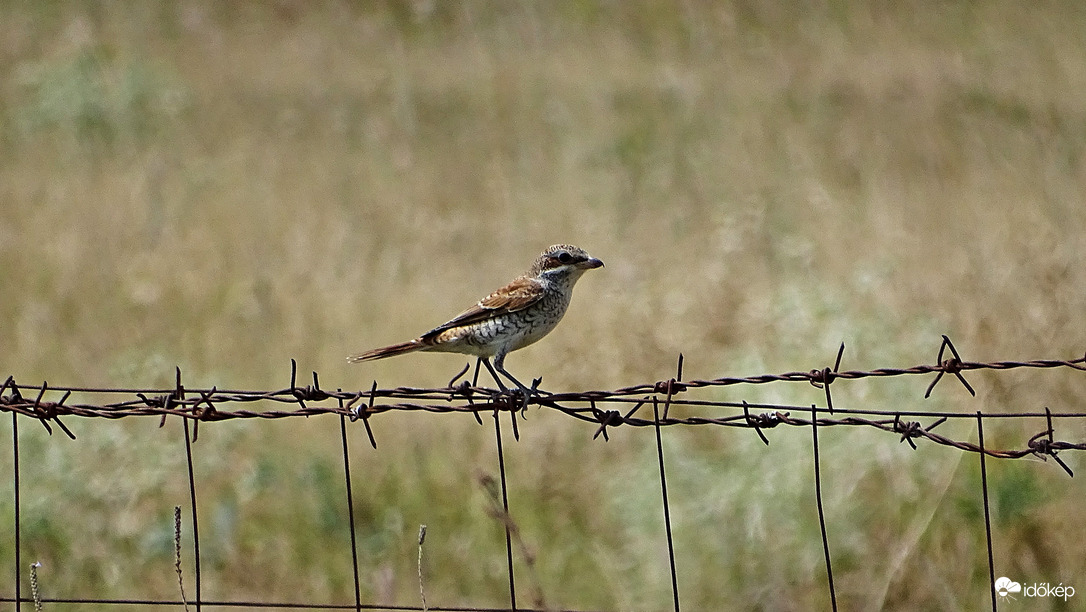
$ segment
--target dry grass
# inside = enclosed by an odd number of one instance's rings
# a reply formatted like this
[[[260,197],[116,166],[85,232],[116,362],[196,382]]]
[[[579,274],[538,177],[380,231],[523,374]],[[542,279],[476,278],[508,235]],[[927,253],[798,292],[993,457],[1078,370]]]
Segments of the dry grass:
[[[1081,355],[1086,239],[1086,13],[1074,2],[953,4],[682,3],[462,4],[392,2],[364,9],[338,2],[229,5],[196,0],[184,3],[3,5],[0,24],[0,372],[25,382],[142,385],[167,384],[177,363],[190,385],[283,386],[291,356],[338,388],[442,384],[464,361],[452,356],[426,356],[348,367],[345,354],[409,337],[443,320],[523,268],[542,247],[561,240],[583,245],[608,265],[582,280],[568,319],[552,337],[510,358],[509,366],[556,388],[604,388],[667,377],[680,350],[693,377],[800,369],[826,362],[843,339],[850,367],[908,364],[932,359],[938,333],[949,333],[970,359]],[[840,599],[846,609],[973,608],[987,601],[976,467],[957,453],[923,446],[917,453],[869,433],[833,431],[825,439],[827,510]],[[827,604],[805,434],[776,431],[769,449],[745,432],[687,430],[667,435],[684,606],[695,608],[809,609]],[[335,422],[204,427],[198,447],[208,597],[345,601],[351,593]],[[77,443],[25,430],[24,557],[45,560],[40,579],[50,595],[83,594],[173,597],[171,508],[186,498],[177,438],[146,423],[74,423]],[[588,430],[533,412],[509,454],[514,514],[538,555],[539,586],[554,606],[663,609],[670,599],[651,439],[644,431],[617,431],[609,444],[591,443]],[[501,605],[505,586],[503,544],[475,475],[494,470],[492,432],[466,419],[387,416],[375,422],[380,452],[354,438],[365,599],[415,604],[414,533],[426,522],[429,602]],[[997,572],[1024,581],[1072,584],[1085,589],[1079,485],[1047,464],[995,463]],[[1086,384],[1065,374],[977,379],[977,401],[945,388],[932,405],[968,410],[1080,407]],[[921,393],[915,382],[843,389],[839,402],[912,406]],[[758,390],[783,401],[818,401],[813,389]],[[0,507],[8,517],[12,498],[0,488]],[[11,550],[11,535],[1,535],[0,558]]]

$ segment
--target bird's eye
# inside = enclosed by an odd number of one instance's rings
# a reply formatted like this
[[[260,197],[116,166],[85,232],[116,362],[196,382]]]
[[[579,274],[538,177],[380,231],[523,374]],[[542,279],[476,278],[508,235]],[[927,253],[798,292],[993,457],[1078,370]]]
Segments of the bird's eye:
[[[573,261],[573,257],[567,252],[563,251],[557,255],[558,261],[563,264],[568,264]]]

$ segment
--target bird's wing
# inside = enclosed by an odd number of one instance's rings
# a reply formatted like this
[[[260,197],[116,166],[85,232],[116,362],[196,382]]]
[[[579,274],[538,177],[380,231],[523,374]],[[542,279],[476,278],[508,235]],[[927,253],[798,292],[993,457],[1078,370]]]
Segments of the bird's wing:
[[[537,280],[527,277],[520,277],[482,299],[475,305],[444,324],[428,332],[422,336],[423,340],[433,337],[442,332],[454,327],[475,323],[503,313],[519,311],[539,301],[544,295],[543,285]]]

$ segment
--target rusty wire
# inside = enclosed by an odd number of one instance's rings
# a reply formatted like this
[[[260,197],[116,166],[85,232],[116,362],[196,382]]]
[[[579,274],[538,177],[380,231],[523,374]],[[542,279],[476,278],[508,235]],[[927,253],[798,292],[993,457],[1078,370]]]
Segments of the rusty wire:
[[[969,371],[1062,368],[1086,371],[1086,356],[1072,360],[1044,359],[1021,361],[972,362],[963,360],[945,335],[936,362],[908,367],[839,371],[842,348],[833,367],[753,376],[681,380],[681,364],[676,378],[606,391],[540,393],[528,398],[526,404],[544,407],[597,426],[596,435],[607,437],[607,429],[623,425],[636,426],[714,425],[754,429],[766,444],[765,430],[782,425],[808,427],[816,417],[818,426],[863,426],[895,434],[915,448],[914,440],[921,439],[973,453],[981,452],[978,444],[941,435],[934,429],[951,418],[975,418],[974,414],[920,410],[845,409],[834,406],[829,387],[836,381],[915,375],[935,374],[923,397],[927,397],[945,374],[954,375],[971,395],[976,393],[963,375]],[[0,412],[13,412],[39,421],[52,434],[52,423],[74,440],[75,436],[60,418],[69,416],[114,419],[138,416],[177,417],[201,423],[250,418],[267,419],[335,415],[362,422],[375,449],[376,443],[369,419],[387,412],[473,413],[519,410],[524,403],[517,390],[506,392],[458,381],[469,370],[466,366],[443,388],[378,388],[376,381],[369,390],[350,391],[321,389],[316,371],[309,386],[297,385],[297,364],[292,360],[289,386],[276,390],[187,389],[182,385],[180,368],[176,369],[176,385],[171,389],[56,387],[20,384],[10,377],[0,385]],[[679,395],[696,389],[740,385],[758,385],[781,382],[805,382],[825,390],[826,406],[766,404],[686,398]],[[1046,418],[1047,427],[1016,449],[984,449],[985,454],[997,458],[1052,457],[1071,475],[1071,471],[1056,453],[1066,450],[1086,450],[1086,442],[1069,442],[1054,438],[1053,418],[1086,418],[1086,413],[1053,412],[1047,407],[1037,411],[984,412],[984,418]],[[72,393],[126,395],[122,400],[104,403],[67,403]],[[703,411],[733,408],[736,413],[725,415],[706,414],[677,417],[668,413],[676,405]],[[640,408],[656,399],[665,405],[660,419],[636,416]],[[291,409],[223,409],[224,404],[293,404]],[[64,393],[59,400],[47,400],[46,395]],[[793,412],[819,415],[808,417],[791,416]],[[953,356],[943,359],[944,351],[949,348]],[[934,419],[925,426],[919,420]]]

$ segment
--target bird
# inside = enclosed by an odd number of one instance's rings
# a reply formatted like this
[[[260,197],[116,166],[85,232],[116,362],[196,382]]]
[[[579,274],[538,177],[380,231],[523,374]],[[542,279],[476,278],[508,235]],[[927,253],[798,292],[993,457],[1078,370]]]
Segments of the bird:
[[[549,247],[539,255],[530,269],[447,322],[409,341],[374,349],[349,356],[348,362],[355,363],[386,358],[418,351],[459,353],[474,356],[486,367],[502,391],[508,391],[495,370],[513,383],[525,394],[524,401],[536,388],[530,389],[505,369],[504,360],[509,353],[537,342],[554,329],[564,316],[571,299],[574,285],[586,271],[604,266],[603,262],[575,245],[558,244]]]

